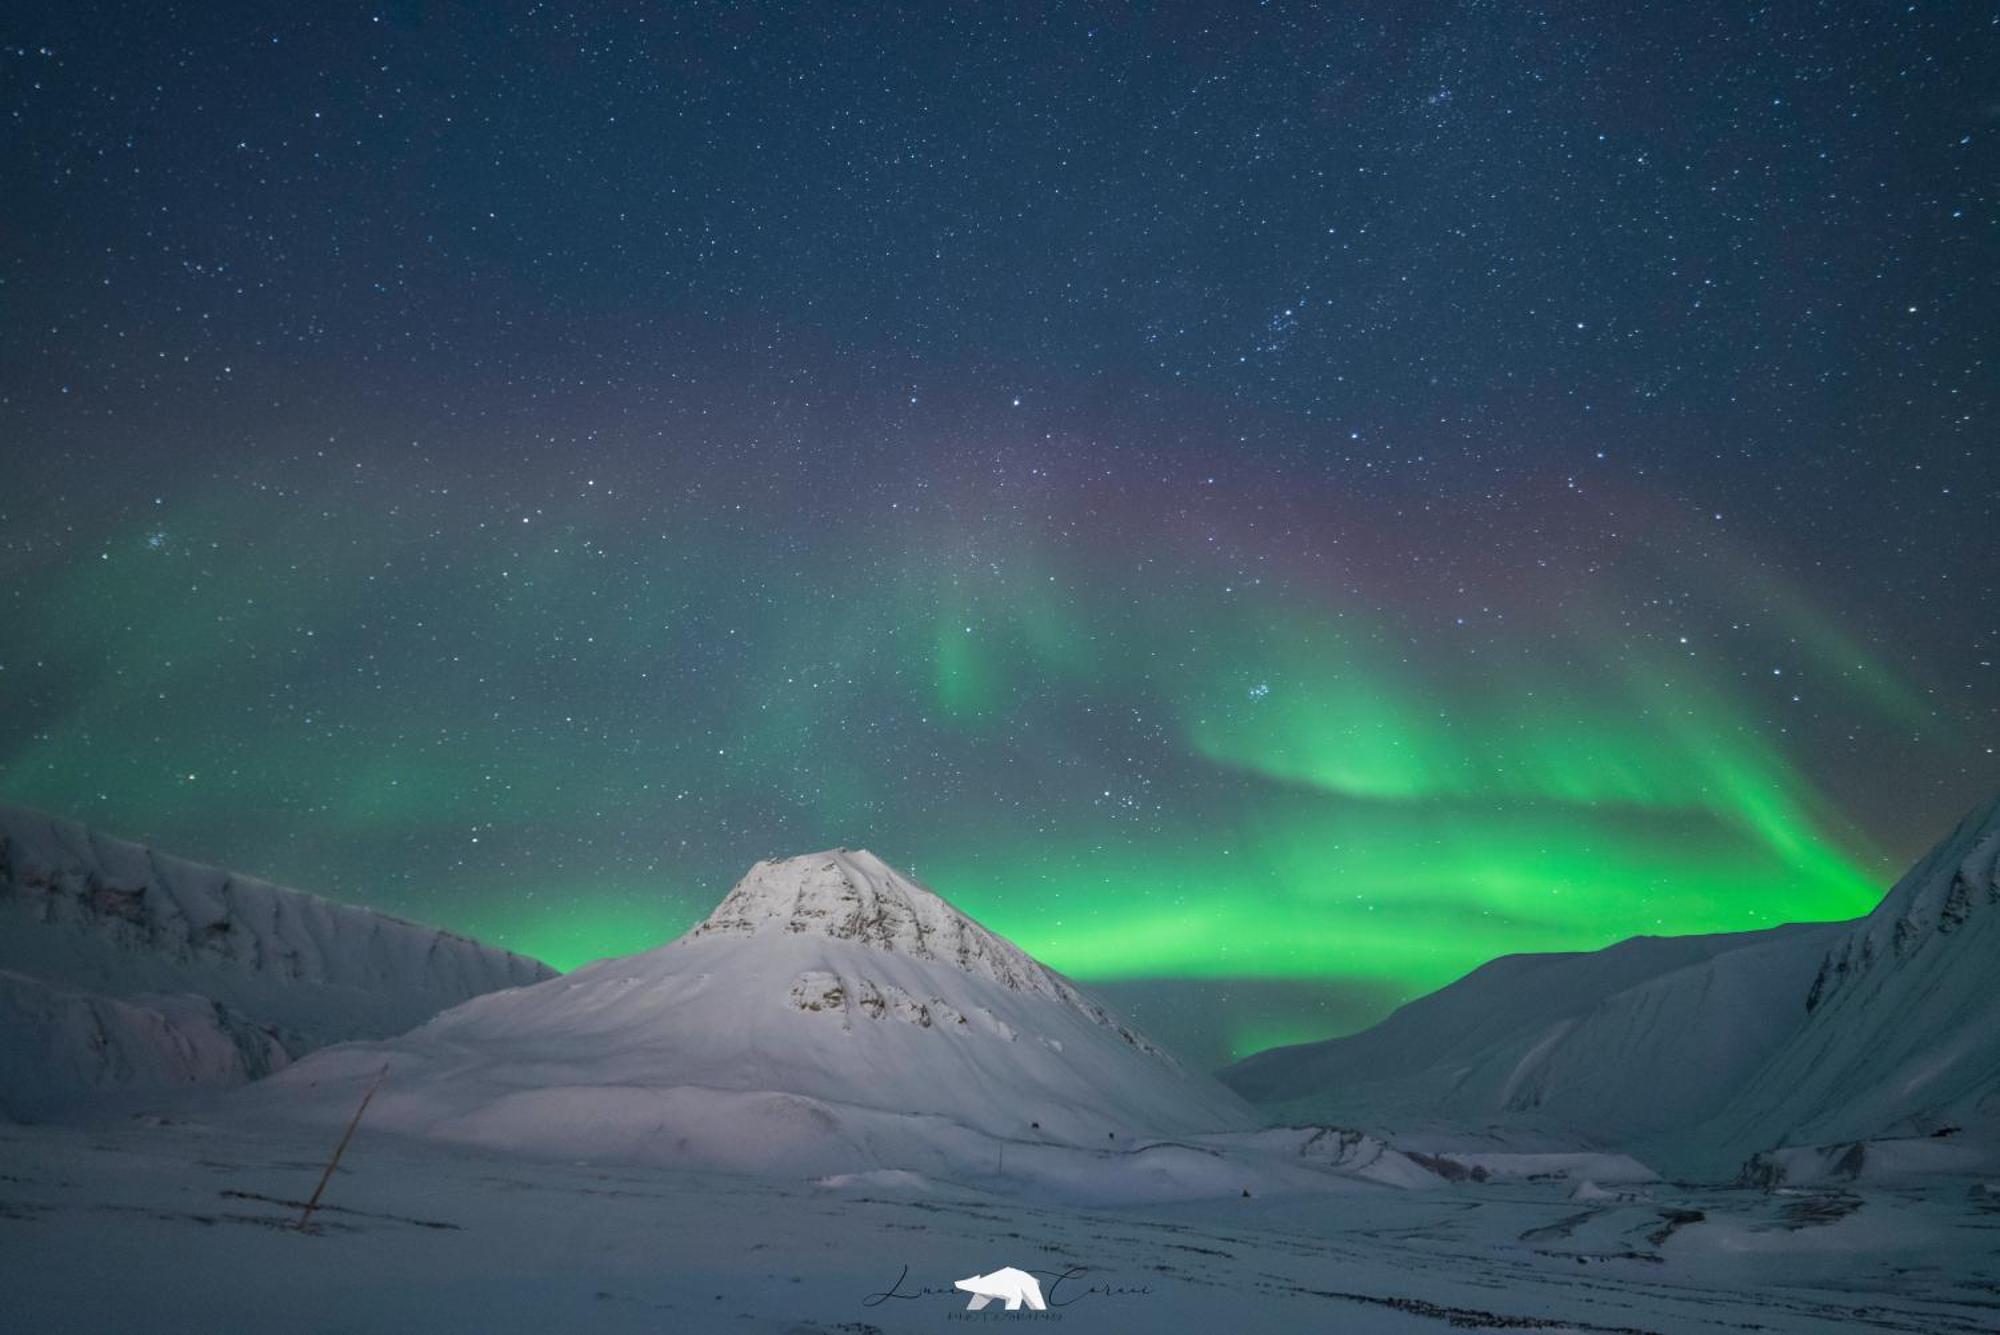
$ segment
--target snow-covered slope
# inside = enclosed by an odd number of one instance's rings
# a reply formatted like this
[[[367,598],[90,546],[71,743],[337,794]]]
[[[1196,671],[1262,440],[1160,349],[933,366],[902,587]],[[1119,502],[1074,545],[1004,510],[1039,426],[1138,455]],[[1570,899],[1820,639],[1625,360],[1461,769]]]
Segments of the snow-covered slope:
[[[1406,1131],[1440,1127],[1507,1128],[1624,1147],[1678,1133],[1718,1112],[1739,1085],[1782,1044],[1802,1014],[1798,1000],[1839,926],[1799,925],[1752,933],[1627,940],[1599,952],[1512,956],[1493,961],[1454,984],[1403,1007],[1379,1025],[1358,1035],[1260,1053],[1222,1072],[1224,1082],[1279,1115]]]
[[[756,865],[703,922],[689,931],[683,942],[715,938],[805,934],[860,944],[887,953],[948,966],[981,982],[1062,1005],[1110,1031],[1125,1043],[1173,1065],[1173,1061],[1066,980],[1002,938],[985,929],[926,888],[894,871],[870,852],[841,850]]]
[[[1900,881],[1873,912],[1838,935],[1798,1000],[1803,1023],[1734,1097],[1711,1129],[1720,1151],[1735,1155],[1786,1145],[1816,1145],[1900,1137],[1962,1136],[1975,1141],[2000,1142],[2000,799],[1968,818]]]
[[[1251,1109],[1207,1076],[1186,1070],[1073,985],[868,853],[839,850],[756,865],[707,919],[673,943],[525,989],[479,998],[392,1042],[323,1051],[258,1089],[257,1096],[327,1118],[343,1115],[355,1085],[386,1063],[390,1073],[369,1121],[419,1134],[571,1156],[635,1157],[770,1172],[843,1172],[888,1167],[948,1176],[1010,1160],[1020,1168],[1048,1149],[1123,1152],[1141,1138],[1254,1128]]]
[[[282,1068],[289,1058],[268,1031],[208,999],[188,995],[109,997],[67,990],[17,973],[0,971],[0,1117],[33,1117],[111,1091],[149,1092],[180,1087],[239,1085]]]
[[[162,997],[191,996],[222,1007],[229,1024],[266,1030],[292,1058],[331,1042],[399,1033],[473,996],[554,976],[543,964],[451,934],[191,862],[22,809],[0,806],[0,968],[52,988],[32,1001],[18,987],[3,999],[19,1032],[88,1033],[71,1022],[86,1011],[114,1037],[98,1052],[56,1057],[41,1077],[17,1065],[0,1094],[38,1103],[80,1071],[128,1072],[136,1078],[110,1080],[117,1087],[143,1086],[145,1071],[183,1070],[174,1052],[141,1059],[131,1047],[148,1028],[112,1002],[147,997],[136,1009],[176,1015],[168,1030],[185,1035],[192,1020]],[[71,1019],[43,1029],[51,1007],[67,1007]],[[262,1059],[252,1055],[243,1070],[255,1074]],[[192,1069],[216,1070],[205,1058]]]
[[[1732,1172],[1752,1154],[1781,1147],[1969,1131],[1971,1140],[2000,1140],[2000,801],[1974,815],[1908,874],[1869,917],[1849,923],[1796,925],[1751,933],[1626,940],[1599,953],[1506,957],[1403,1009],[1364,1034],[1257,1054],[1222,1073],[1223,1081],[1279,1118],[1309,1116],[1383,1131],[1538,1137],[1620,1148],[1668,1169],[1707,1174]]]

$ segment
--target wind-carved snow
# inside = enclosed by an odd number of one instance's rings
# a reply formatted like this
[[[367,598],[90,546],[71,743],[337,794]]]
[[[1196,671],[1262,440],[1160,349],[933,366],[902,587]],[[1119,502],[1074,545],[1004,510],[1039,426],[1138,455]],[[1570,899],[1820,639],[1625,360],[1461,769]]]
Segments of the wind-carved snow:
[[[1391,1183],[1411,1165],[1363,1139],[1335,1135],[1267,1149],[1336,1193],[1302,1200],[1255,1178],[1223,1178],[1213,1199],[1156,1210],[1075,1209],[1037,1183],[1023,1199],[891,1168],[751,1184],[578,1156],[508,1162],[372,1132],[372,1109],[327,1195],[323,1237],[278,1234],[313,1188],[337,1130],[275,1126],[223,1130],[213,1118],[8,1128],[0,1142],[8,1268],[7,1329],[26,1331],[254,1331],[281,1324],[272,1314],[309,1310],[317,1328],[390,1331],[444,1326],[491,1335],[662,1335],[667,1332],[954,1331],[968,1299],[952,1281],[1006,1263],[1039,1272],[1062,1331],[1451,1335],[1455,1331],[1804,1335],[1859,1331],[1969,1335],[1993,1330],[2000,1255],[1991,1244],[2000,1189],[1757,1191],[1533,1172],[1496,1189],[1472,1183],[1420,1193],[1336,1178],[1335,1161]],[[862,1309],[860,1296],[887,1290],[901,1272],[911,1298]]]
[[[1164,1060],[1174,1060],[1066,980],[866,850],[837,849],[818,854],[757,863],[711,914],[682,939],[691,943],[711,935],[774,932],[822,935],[875,949],[941,963],[1009,989],[1058,1001],[1115,1033],[1123,1041]],[[883,993],[882,1005],[895,1004]]]
[[[1539,1089],[1535,1089],[1527,1098],[1517,1098],[1517,1092],[1547,1053],[1568,1035],[1576,1022],[1572,1019],[1564,1019],[1558,1023],[1518,1061],[1510,1072],[1498,1095],[1501,1106],[1509,1108],[1530,1108],[1539,1102]]]

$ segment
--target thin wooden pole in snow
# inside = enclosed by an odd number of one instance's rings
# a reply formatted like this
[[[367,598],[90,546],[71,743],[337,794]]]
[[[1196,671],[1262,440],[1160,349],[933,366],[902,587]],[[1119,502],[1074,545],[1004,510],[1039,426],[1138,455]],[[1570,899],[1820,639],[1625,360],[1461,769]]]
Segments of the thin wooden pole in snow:
[[[386,1076],[389,1065],[385,1062],[368,1088],[336,1147],[314,1191],[305,1206],[297,1227],[301,1232],[305,1229],[313,1212],[317,1209],[321,1197],[333,1174],[342,1155],[350,1142],[367,1107]]]

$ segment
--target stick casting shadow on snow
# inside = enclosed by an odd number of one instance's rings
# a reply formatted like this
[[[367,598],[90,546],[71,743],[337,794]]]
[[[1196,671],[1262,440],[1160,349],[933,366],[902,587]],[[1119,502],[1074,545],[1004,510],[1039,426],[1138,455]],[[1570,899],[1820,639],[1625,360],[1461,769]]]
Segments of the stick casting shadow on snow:
[[[320,1199],[370,1102],[387,1075],[389,1064],[385,1062],[365,1092],[360,1104],[351,1118],[311,1196],[305,1204],[302,1214],[296,1226],[298,1230],[305,1231],[312,1215],[319,1205]]]

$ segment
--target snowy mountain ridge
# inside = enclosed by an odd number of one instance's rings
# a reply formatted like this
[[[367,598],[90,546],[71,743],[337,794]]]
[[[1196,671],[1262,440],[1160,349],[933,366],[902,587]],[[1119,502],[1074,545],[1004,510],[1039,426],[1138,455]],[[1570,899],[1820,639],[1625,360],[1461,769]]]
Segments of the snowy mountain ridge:
[[[1952,1141],[1951,1162],[2000,1158],[2000,968],[2000,800],[1975,811],[1903,877],[1870,914],[1852,921],[1683,938],[1636,938],[1587,954],[1524,955],[1492,962],[1359,1034],[1256,1054],[1223,1072],[1222,1080],[1275,1116],[1308,1116],[1387,1131],[1456,1138],[1530,1138],[1619,1148],[1673,1171],[1724,1175],[1787,1147],[1835,1146],[1831,1159],[1859,1166],[1868,1155],[1845,1147],[1876,1140]]]
[[[1747,1155],[1787,1146],[1826,1145],[1905,1137],[2000,1145],[2000,993],[1993,985],[2000,972],[2000,804],[1999,798],[1974,812],[1901,878],[1873,912],[1852,924],[1826,952],[1799,1005],[1802,1021],[1768,1063],[1747,1081],[1709,1131],[1719,1145]]]
[[[1632,938],[1596,952],[1509,956],[1489,962],[1452,985],[1409,1003],[1361,1034],[1261,1052],[1223,1071],[1222,1081],[1278,1116],[1410,1131],[1444,1127],[1533,1133],[1556,1143],[1580,1137],[1586,1144],[1629,1146],[1702,1122],[1723,1107],[1738,1084],[1774,1052],[1797,1023],[1796,1000],[1839,927],[1811,923],[1738,934]],[[1633,1072],[1634,1054],[1645,1054],[1670,1080]]]
[[[110,997],[63,988],[19,973],[0,971],[0,1114],[33,1116],[61,1109],[80,1098],[110,1091],[145,1091],[201,1085],[236,1086],[283,1068],[290,1060],[278,1041],[263,1027],[206,998],[186,994]]]
[[[0,1088],[0,1100],[33,1105],[56,1095],[147,1086],[161,1073],[181,1073],[166,1084],[197,1083],[215,1074],[246,1080],[328,1043],[400,1033],[471,997],[555,976],[545,964],[453,934],[162,853],[33,811],[0,805],[0,970],[17,976],[0,995],[0,1042],[13,1089]],[[227,1040],[242,1056],[235,1071],[208,1059],[184,1060],[188,1041],[212,1047]],[[280,1060],[270,1060],[250,1030],[270,1036]],[[156,1039],[176,1051],[141,1052]],[[67,1054],[62,1045],[75,1040],[87,1051]]]
[[[1989,807],[1969,814],[1952,833],[1913,867],[1862,922],[1862,926],[1826,957],[1807,997],[1807,1010],[1815,1010],[1851,980],[1871,972],[1878,962],[1911,958],[1936,936],[1948,936],[1966,926],[1974,914],[2000,905],[2000,798]]]

